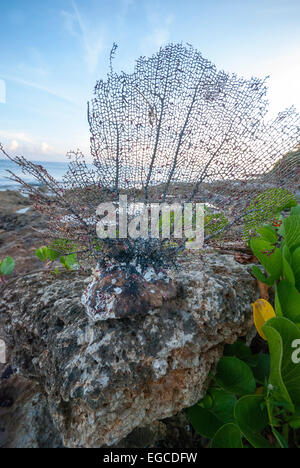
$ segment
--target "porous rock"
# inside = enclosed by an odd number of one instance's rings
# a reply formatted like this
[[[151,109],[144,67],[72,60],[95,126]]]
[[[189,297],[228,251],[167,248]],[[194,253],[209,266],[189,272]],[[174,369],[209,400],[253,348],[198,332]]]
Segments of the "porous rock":
[[[251,304],[257,297],[256,283],[249,273],[250,266],[237,263],[232,256],[209,252],[202,257],[199,253],[184,257],[181,270],[173,273],[172,281],[177,284],[179,293],[152,310],[150,314],[98,321],[90,321],[81,302],[81,296],[91,279],[80,272],[67,273],[55,278],[46,273],[28,276],[18,280],[13,286],[5,289],[0,302],[0,338],[4,339],[13,367],[19,375],[39,384],[42,393],[46,400],[52,420],[66,447],[97,447],[116,444],[137,428],[147,426],[156,421],[173,416],[181,410],[194,404],[203,396],[207,387],[209,373],[215,366],[222,354],[224,344],[234,342],[238,336],[244,335],[252,328]]]

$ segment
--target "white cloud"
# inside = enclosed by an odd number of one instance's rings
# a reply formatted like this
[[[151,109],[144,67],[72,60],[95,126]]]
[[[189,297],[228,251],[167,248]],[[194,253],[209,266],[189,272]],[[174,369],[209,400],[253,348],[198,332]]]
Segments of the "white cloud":
[[[8,81],[10,81],[42,91],[61,100],[72,104],[78,107],[80,106],[80,103],[76,101],[70,97],[60,93],[54,89],[41,85],[37,83],[25,80],[16,76],[1,74],[1,77]]]
[[[267,97],[269,103],[270,117],[274,117],[279,112],[294,104],[298,112],[300,112],[300,88],[299,84],[300,68],[300,51],[296,48],[289,48],[274,52],[272,57],[257,58],[253,63],[253,60],[239,60],[239,63],[234,63],[232,67],[237,74],[248,77],[252,76],[263,77],[269,76],[267,83],[268,90]]]
[[[147,47],[150,45],[158,48],[166,44],[170,39],[171,27],[174,20],[174,15],[168,15],[162,20],[160,16],[155,15],[151,14],[152,15],[148,15],[148,20],[152,26],[152,30],[145,38],[143,42],[143,47]]]
[[[51,149],[48,143],[44,142],[42,142],[41,147],[42,152],[45,154],[49,153],[50,151],[51,153]]]
[[[87,24],[87,22],[79,11],[79,10],[75,2],[72,2],[73,10],[72,12],[66,11],[62,11],[62,15],[64,19],[64,23],[66,30],[80,41],[84,51],[84,58],[90,72],[93,73],[98,66],[100,55],[103,49],[103,32],[101,26],[97,24],[96,28],[91,26],[91,24]]]
[[[300,70],[300,53],[298,50],[293,52],[282,55],[273,60],[267,62],[266,66],[268,66],[270,76],[269,83],[269,91],[268,96],[270,100],[270,108],[271,112],[278,112],[294,104],[298,112],[300,112],[300,92],[299,82]]]
[[[10,131],[0,130],[0,137],[1,139],[19,141],[30,144],[34,143],[34,141],[33,137],[26,133],[22,132],[16,132]]]
[[[59,155],[58,151],[56,151],[46,142],[27,133],[6,131],[0,130],[0,141],[12,154],[17,153],[29,158],[30,159],[44,159],[45,156],[50,159]]]
[[[17,140],[12,140],[9,148],[11,151],[15,151],[19,146],[19,144]]]
[[[169,33],[168,29],[164,28],[156,28],[148,37],[148,42],[150,42],[157,47],[159,47],[163,45],[168,41],[169,37]]]

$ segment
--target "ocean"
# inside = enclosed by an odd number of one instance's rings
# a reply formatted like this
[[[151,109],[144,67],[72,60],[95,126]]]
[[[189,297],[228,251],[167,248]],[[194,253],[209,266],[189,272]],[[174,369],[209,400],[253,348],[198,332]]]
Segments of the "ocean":
[[[15,174],[19,176],[24,180],[25,180],[32,185],[36,185],[37,181],[31,175],[25,174],[22,172],[20,167],[12,161],[4,159],[0,159],[0,191],[7,190],[17,190],[20,186],[11,180],[7,179],[10,175],[6,170],[11,170]],[[67,171],[68,166],[68,162],[33,161],[39,165],[40,164],[58,181],[62,181],[64,175]]]

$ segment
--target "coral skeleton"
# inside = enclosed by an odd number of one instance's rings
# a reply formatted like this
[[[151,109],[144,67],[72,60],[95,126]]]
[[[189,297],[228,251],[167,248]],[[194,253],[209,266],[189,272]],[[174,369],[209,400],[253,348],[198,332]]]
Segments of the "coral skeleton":
[[[100,240],[95,232],[99,217],[96,212],[100,203],[109,201],[116,205],[120,195],[126,195],[130,204],[173,203],[204,203],[208,213],[205,222],[205,238],[207,242],[231,233],[235,226],[243,224],[246,216],[255,216],[262,211],[261,205],[252,201],[262,193],[270,193],[265,201],[267,208],[262,212],[261,221],[267,221],[276,194],[281,198],[295,192],[300,176],[300,154],[293,151],[300,141],[300,118],[293,106],[271,119],[267,118],[268,109],[266,79],[251,78],[245,79],[219,70],[190,45],[168,44],[150,58],[140,57],[132,74],[114,70],[114,58],[117,46],[113,46],[110,57],[110,68],[107,79],[97,82],[92,100],[88,105],[88,119],[91,135],[90,139],[91,159],[85,157],[79,150],[68,153],[70,160],[69,168],[62,183],[58,182],[40,165],[18,156],[9,156],[1,145],[2,152],[38,181],[45,189],[30,185],[11,172],[10,175],[34,201],[35,207],[48,217],[49,224],[44,233],[45,237],[53,239],[63,255],[75,250],[81,258],[94,258],[97,270],[118,266],[126,277],[124,264],[129,272],[142,276],[152,267],[157,275],[163,269],[177,262],[178,252],[184,248],[182,240],[166,241],[166,239],[122,238]]]

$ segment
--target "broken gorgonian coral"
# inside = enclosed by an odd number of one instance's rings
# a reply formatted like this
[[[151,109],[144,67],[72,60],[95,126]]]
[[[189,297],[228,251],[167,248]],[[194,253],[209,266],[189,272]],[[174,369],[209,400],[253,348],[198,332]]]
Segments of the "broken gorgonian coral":
[[[138,264],[143,272],[151,265],[156,271],[175,259],[174,246],[161,239],[109,239],[100,242],[96,232],[97,217],[96,208],[103,201],[117,202],[120,195],[127,195],[128,203],[199,202],[206,204],[205,235],[207,240],[232,231],[236,225],[256,218],[262,207],[252,201],[263,192],[271,194],[266,199],[266,206],[273,204],[273,189],[281,188],[293,192],[299,182],[300,157],[284,156],[300,142],[300,119],[294,108],[286,110],[270,121],[266,120],[267,108],[265,80],[255,78],[245,79],[220,71],[191,46],[171,43],[150,58],[140,57],[132,74],[114,72],[112,64],[115,46],[111,54],[111,65],[107,80],[96,83],[94,99],[88,105],[88,118],[91,134],[91,150],[92,162],[88,164],[80,151],[68,153],[71,161],[63,183],[59,183],[41,166],[20,157],[9,157],[47,189],[43,192],[11,173],[11,177],[18,182],[35,202],[35,207],[48,216],[50,225],[45,235],[56,240],[62,253],[70,253],[73,244],[84,255],[93,255],[101,268],[117,264]],[[268,209],[264,209],[261,221],[268,217]]]

